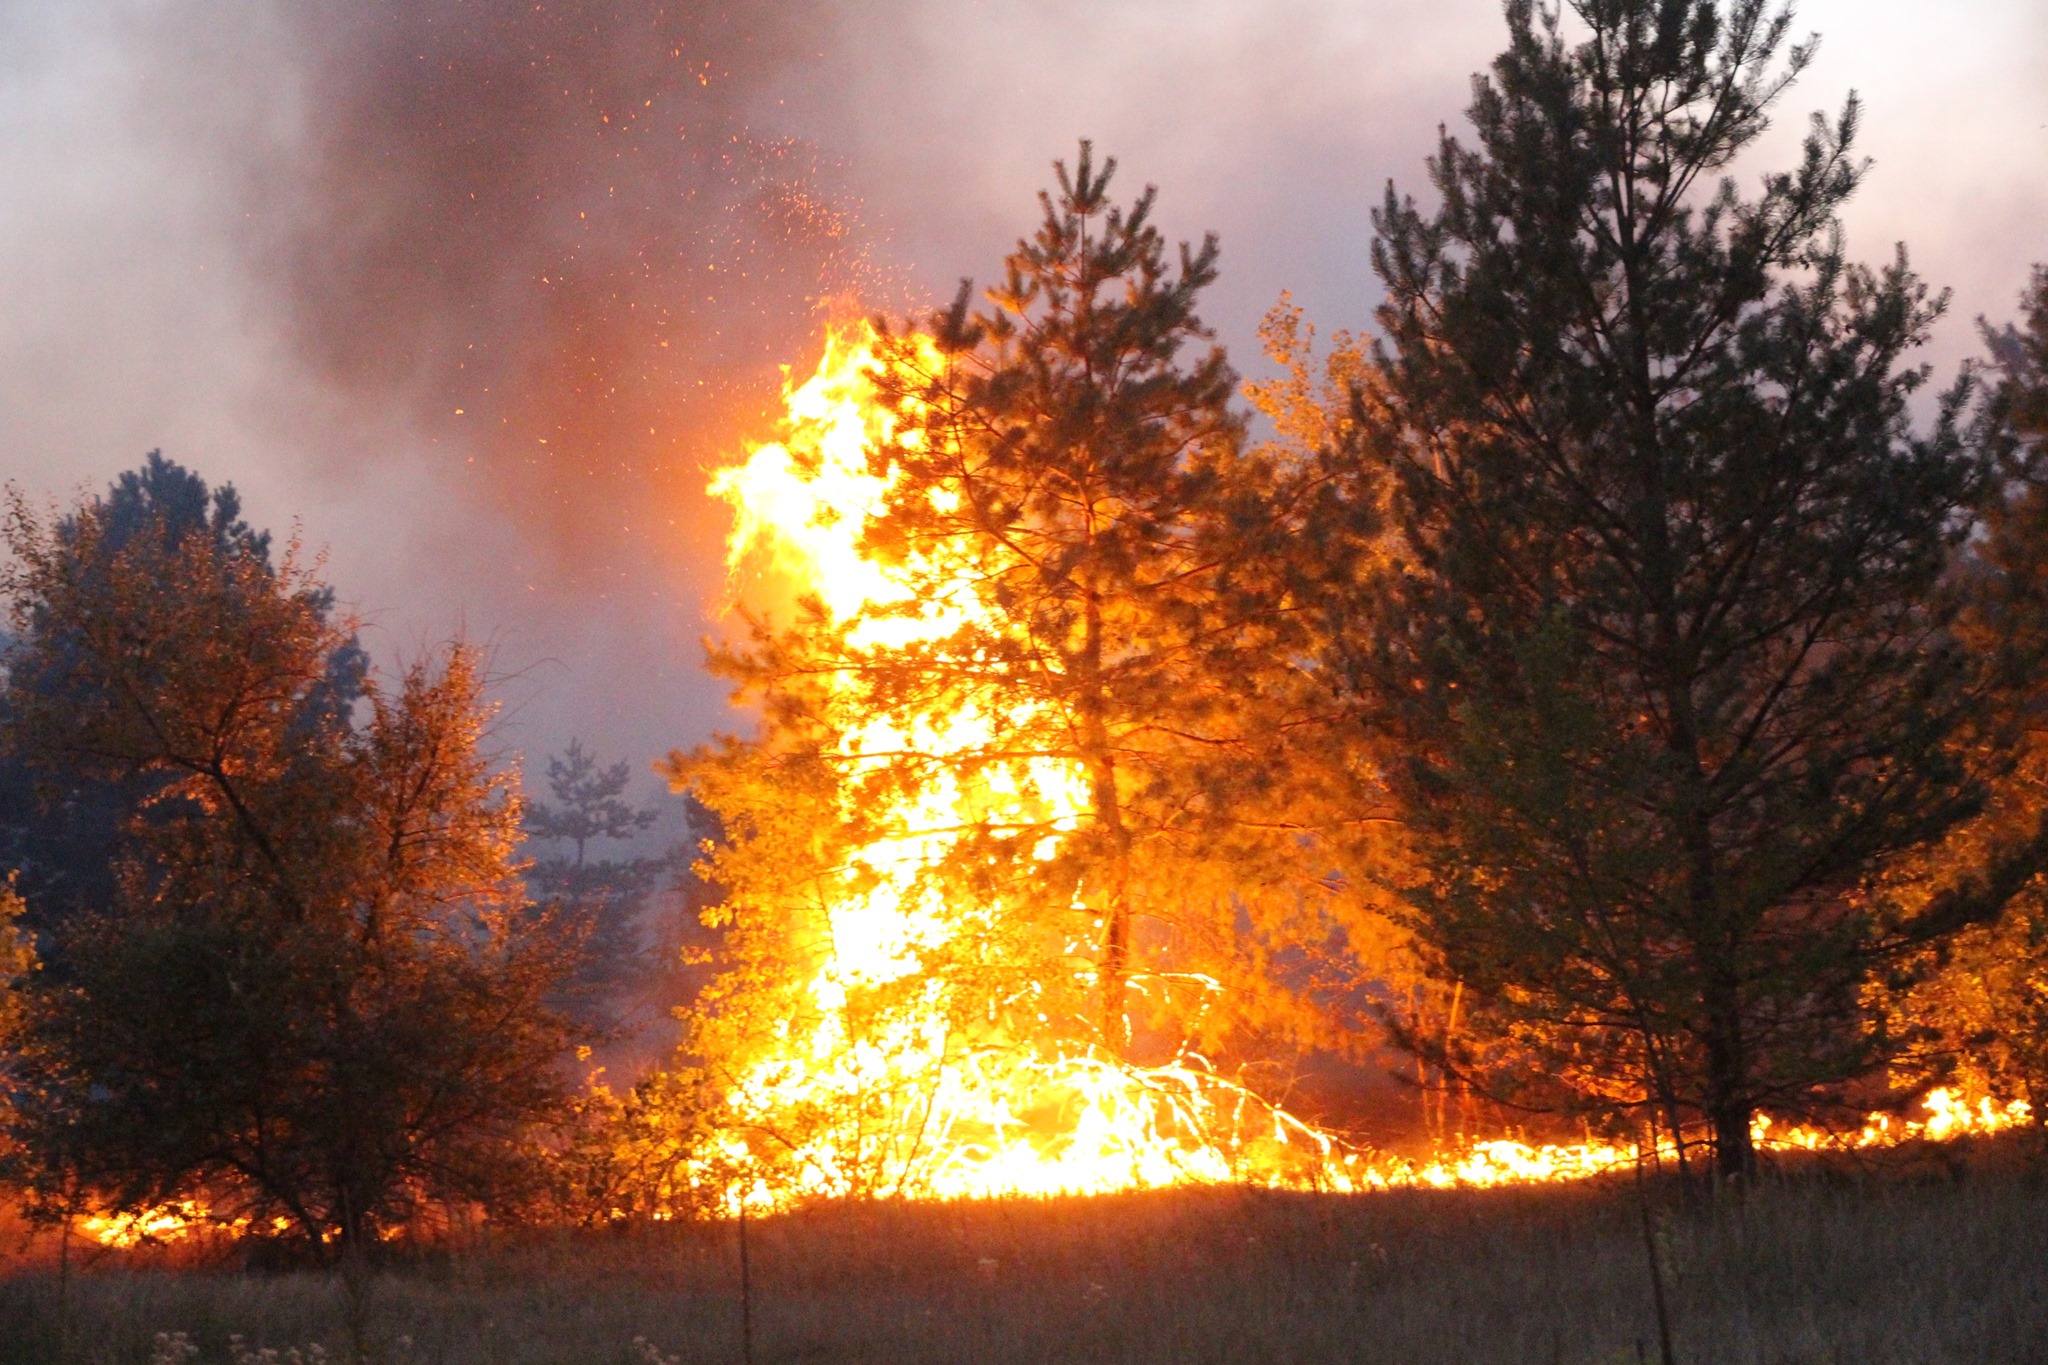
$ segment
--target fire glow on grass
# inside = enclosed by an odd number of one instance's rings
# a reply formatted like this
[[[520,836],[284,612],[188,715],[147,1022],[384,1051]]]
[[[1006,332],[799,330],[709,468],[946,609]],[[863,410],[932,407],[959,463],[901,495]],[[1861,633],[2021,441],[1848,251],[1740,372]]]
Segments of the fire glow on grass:
[[[737,1137],[720,1152],[723,1168],[743,1172],[725,1196],[728,1206],[771,1207],[795,1198],[860,1192],[938,1198],[1020,1194],[1087,1193],[1224,1181],[1348,1191],[1405,1186],[1483,1185],[1586,1177],[1639,1159],[1635,1147],[1604,1143],[1534,1146],[1512,1141],[1480,1142],[1422,1161],[1370,1157],[1254,1095],[1190,1055],[1153,1068],[1127,1065],[1053,1027],[1045,1037],[961,1038],[950,1023],[942,983],[915,979],[923,954],[1003,913],[1003,906],[943,904],[917,876],[977,819],[1003,820],[1005,803],[1056,811],[1055,830],[1076,831],[1087,817],[1088,782],[1076,763],[1039,757],[968,790],[949,777],[929,781],[890,813],[889,834],[853,854],[866,887],[825,908],[824,951],[805,985],[812,1010],[742,1065],[727,1100],[741,1126],[786,1133],[791,1112],[856,1115],[805,1138],[776,1162],[795,1176],[776,1183],[746,1175],[755,1159]],[[833,623],[854,622],[853,643],[890,649],[943,638],[974,613],[994,617],[968,572],[927,560],[908,572],[861,553],[862,532],[892,477],[869,457],[891,433],[869,377],[877,358],[866,329],[835,333],[814,376],[788,387],[784,438],[715,475],[710,490],[736,513],[727,559],[737,596],[765,571],[817,599]],[[1900,1123],[1874,1115],[1861,1133],[1846,1136],[1758,1121],[1759,1146],[1770,1150],[1865,1146],[1997,1130],[2024,1120],[2025,1105],[1964,1104],[1951,1091],[1934,1092],[1926,1121]],[[849,704],[839,721],[839,759],[854,768],[906,750],[941,756],[966,752],[989,735],[987,712],[885,717],[857,713]],[[905,985],[914,1004],[880,1029],[847,1023],[850,991]],[[920,364],[937,365],[938,354],[926,341]],[[1069,946],[1086,963],[1090,944]]]

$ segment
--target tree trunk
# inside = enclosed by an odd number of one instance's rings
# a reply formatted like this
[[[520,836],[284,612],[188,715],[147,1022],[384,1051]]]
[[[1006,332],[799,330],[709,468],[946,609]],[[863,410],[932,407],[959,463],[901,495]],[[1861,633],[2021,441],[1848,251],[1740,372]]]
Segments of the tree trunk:
[[[1120,889],[1106,916],[1101,968],[1104,1045],[1120,1058],[1126,1054],[1130,1039],[1126,1004],[1129,969],[1130,916]]]
[[[1731,984],[1723,982],[1710,987],[1706,1044],[1708,1113],[1713,1132],[1717,1178],[1747,1178],[1755,1173],[1755,1153],[1751,1133],[1753,1106],[1748,1094],[1746,1058],[1737,995]]]
[[[1128,901],[1128,833],[1121,820],[1114,763],[1106,757],[1093,766],[1091,798],[1110,845],[1103,909],[1104,925],[1099,969],[1103,1045],[1121,1059],[1128,1049],[1127,989],[1130,967],[1130,913]]]

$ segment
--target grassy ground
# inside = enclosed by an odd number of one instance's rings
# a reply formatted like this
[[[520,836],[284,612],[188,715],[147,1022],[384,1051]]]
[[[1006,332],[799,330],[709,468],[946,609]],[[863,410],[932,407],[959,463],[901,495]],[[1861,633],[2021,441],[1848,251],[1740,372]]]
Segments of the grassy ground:
[[[1205,1190],[1087,1200],[829,1208],[754,1223],[749,1230],[755,1361],[980,1362],[1656,1362],[1659,1352],[1640,1211],[1631,1184],[1338,1197]],[[418,1256],[351,1292],[337,1277],[103,1263],[69,1280],[66,1334],[54,1274],[21,1271],[0,1282],[0,1361],[213,1364],[262,1349],[323,1347],[330,1361],[349,1360],[354,1335],[375,1361],[443,1365],[660,1365],[743,1360],[736,1229],[730,1226],[525,1238]],[[2048,1359],[2048,1183],[2005,1149],[1979,1149],[1965,1165],[1953,1152],[1877,1171],[1812,1170],[1689,1208],[1667,1193],[1652,1220],[1667,1272],[1677,1359],[1684,1362],[2014,1362]],[[158,1332],[183,1332],[199,1351],[182,1360],[154,1345]]]

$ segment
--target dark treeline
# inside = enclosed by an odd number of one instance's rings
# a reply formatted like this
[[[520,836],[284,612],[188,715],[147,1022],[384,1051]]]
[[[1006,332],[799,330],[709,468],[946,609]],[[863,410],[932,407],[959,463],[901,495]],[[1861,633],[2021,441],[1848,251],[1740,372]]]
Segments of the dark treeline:
[[[383,678],[300,555],[246,525],[234,495],[159,457],[61,516],[10,503],[0,833],[14,878],[0,926],[7,1174],[42,1215],[183,1201],[343,1250],[477,1206],[503,1218],[602,1219],[687,1204],[712,1152],[795,1150],[803,1137],[726,1109],[723,1088],[804,1012],[805,925],[905,795],[1064,762],[1081,775],[1082,811],[984,821],[919,874],[938,900],[1003,910],[922,970],[983,1037],[1044,1035],[1129,1062],[1189,1051],[1240,1061],[1400,1046],[1429,1086],[1514,1112],[1696,1143],[1723,1177],[1752,1173],[1755,1116],[1835,1118],[1951,1082],[2048,1108],[2048,965],[2039,874],[2048,857],[2041,681],[2048,644],[2048,271],[2036,271],[2016,325],[1984,328],[1988,357],[1937,392],[1912,355],[1946,306],[1897,256],[1875,269],[1847,257],[1838,214],[1862,177],[1856,103],[1813,121],[1794,166],[1731,177],[1812,53],[1767,0],[1510,0],[1510,43],[1430,162],[1428,204],[1389,188],[1371,252],[1387,296],[1370,329],[1328,348],[1285,307],[1265,331],[1280,377],[1243,387],[1197,312],[1219,263],[1214,240],[1170,258],[1145,193],[1123,205],[1085,143],[995,287],[881,343],[874,386],[895,427],[869,458],[890,480],[862,548],[907,569],[934,611],[965,581],[985,608],[908,649],[815,609],[755,627],[713,658],[763,712],[762,731],[667,760],[706,851],[617,858],[655,819],[625,799],[630,769],[570,746],[532,803],[482,746],[490,714],[476,651],[459,642]],[[586,1083],[588,1052],[648,1001],[687,1016],[677,1060],[626,1091]],[[872,720],[969,713],[988,721],[979,747],[845,762],[848,709]],[[871,1022],[911,1003],[881,990],[850,1005]]]

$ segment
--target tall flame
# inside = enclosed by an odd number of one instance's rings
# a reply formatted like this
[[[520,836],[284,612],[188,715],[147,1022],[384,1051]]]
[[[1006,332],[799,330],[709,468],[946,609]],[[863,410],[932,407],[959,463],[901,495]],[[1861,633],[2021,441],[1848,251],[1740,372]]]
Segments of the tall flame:
[[[889,812],[888,833],[853,854],[866,886],[824,909],[824,951],[804,988],[815,1011],[744,1068],[726,1099],[741,1121],[774,1127],[777,1114],[798,1110],[849,1115],[785,1157],[799,1195],[875,1190],[942,1197],[1019,1193],[1094,1192],[1222,1179],[1312,1180],[1337,1152],[1331,1139],[1186,1056],[1162,1066],[1133,1068],[1073,1041],[966,1034],[950,1016],[940,983],[918,980],[922,960],[957,935],[986,931],[1004,907],[940,903],[918,876],[975,822],[1030,808],[1052,833],[1036,852],[1048,859],[1085,818],[1089,786],[1077,763],[1030,757],[973,781],[936,776]],[[862,532],[889,489],[890,473],[874,469],[869,452],[892,434],[869,377],[876,360],[874,337],[864,331],[834,334],[816,375],[789,390],[786,437],[715,475],[710,489],[736,511],[727,564],[735,579],[764,574],[816,599],[856,646],[894,648],[940,638],[993,610],[976,596],[971,579],[928,557],[892,564],[862,553]],[[1002,717],[971,704],[939,715],[842,714],[838,758],[853,768],[908,750],[944,757],[968,752],[1036,703],[1007,703]],[[907,988],[914,1003],[880,1028],[848,1023],[849,991],[894,985]],[[746,1167],[744,1149],[737,1141],[722,1155]],[[927,364],[939,361],[929,339],[916,339]],[[926,585],[911,611],[913,583]],[[932,599],[934,578],[948,586]]]
[[[1225,1180],[1350,1191],[1404,1185],[1479,1185],[1586,1177],[1640,1159],[1636,1147],[1605,1142],[1536,1146],[1510,1141],[1481,1142],[1422,1161],[1370,1158],[1228,1080],[1191,1054],[1159,1067],[1128,1066],[1052,1027],[1040,1038],[962,1036],[937,982],[919,978],[921,959],[956,936],[986,929],[1003,906],[940,903],[917,875],[977,818],[1001,818],[1006,806],[1053,810],[1053,830],[1078,830],[1087,812],[1088,784],[1074,762],[1034,757],[968,791],[955,779],[936,777],[889,812],[888,834],[854,853],[862,887],[824,908],[824,948],[803,987],[813,1009],[742,1066],[726,1100],[741,1124],[777,1130],[790,1112],[842,1114],[784,1156],[795,1182],[770,1187],[742,1140],[729,1138],[718,1154],[725,1169],[743,1172],[726,1199],[762,1207],[805,1195],[880,1192],[935,1197],[1098,1192]],[[833,623],[851,624],[854,644],[892,648],[943,638],[966,620],[993,621],[968,572],[926,559],[897,564],[863,553],[862,532],[890,489],[891,473],[869,457],[893,432],[872,387],[876,340],[867,330],[834,333],[815,375],[788,389],[785,437],[715,475],[710,490],[735,509],[727,564],[737,593],[766,574],[817,600]],[[887,718],[848,707],[840,715],[839,760],[853,768],[908,750],[947,757],[969,751],[990,736],[992,716],[972,709]],[[1930,1119],[1902,1124],[1875,1115],[1860,1133],[1840,1136],[1758,1120],[1757,1140],[1767,1150],[1872,1145],[1998,1130],[2024,1120],[2026,1105],[1965,1104],[1950,1091],[1929,1096]],[[913,1002],[881,1026],[849,1020],[850,991],[895,985]],[[914,340],[927,367],[940,359],[929,338]]]

